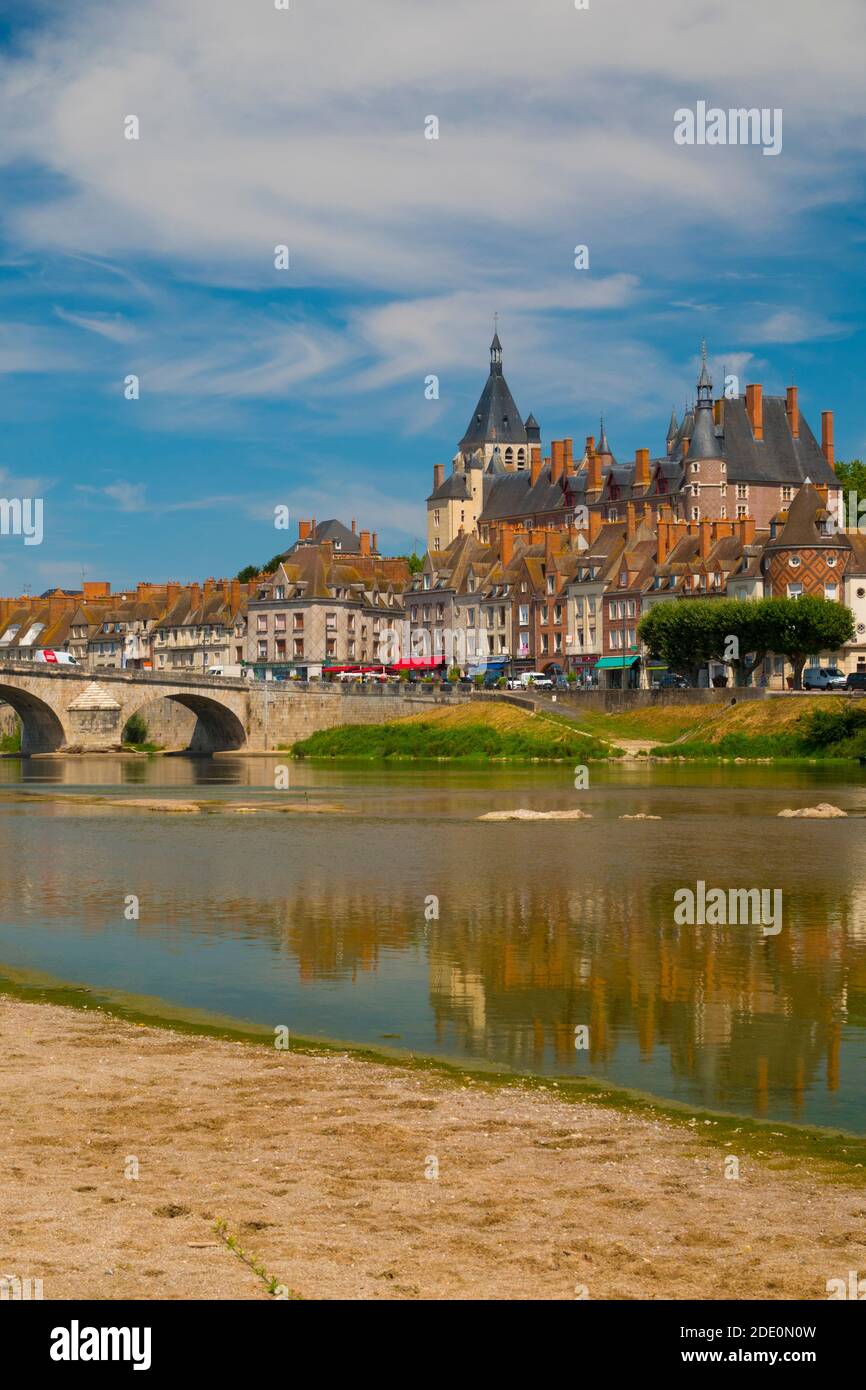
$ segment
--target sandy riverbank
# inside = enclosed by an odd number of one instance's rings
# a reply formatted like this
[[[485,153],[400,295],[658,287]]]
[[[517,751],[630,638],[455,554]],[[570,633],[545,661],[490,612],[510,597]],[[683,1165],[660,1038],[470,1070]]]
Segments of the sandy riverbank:
[[[579,1285],[593,1298],[826,1298],[826,1280],[866,1268],[866,1180],[857,1169],[836,1177],[821,1161],[774,1154],[771,1128],[762,1160],[744,1151],[739,1181],[724,1179],[725,1150],[705,1138],[712,1128],[556,1098],[556,1091],[485,1085],[336,1054],[306,1055],[133,1024],[104,1013],[0,997],[0,1211],[0,1273],[43,1278],[45,1298],[267,1298],[265,1283],[219,1240],[218,1219],[277,1281],[306,1298],[574,1298]],[[139,1161],[138,1180],[123,1176],[130,1155]],[[431,1155],[439,1161],[439,1179],[427,1179]]]

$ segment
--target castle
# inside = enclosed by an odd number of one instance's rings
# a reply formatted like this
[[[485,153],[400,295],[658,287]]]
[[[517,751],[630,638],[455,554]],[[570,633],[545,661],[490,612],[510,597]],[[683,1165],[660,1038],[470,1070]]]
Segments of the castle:
[[[532,413],[523,421],[504,376],[498,332],[491,342],[489,376],[446,478],[444,465],[434,465],[433,489],[427,500],[427,542],[429,551],[444,551],[462,532],[487,542],[504,523],[523,527],[585,528],[593,512],[608,522],[623,520],[630,502],[637,518],[655,529],[661,510],[687,522],[752,519],[758,530],[768,529],[806,482],[827,491],[827,508],[836,515],[842,494],[834,471],[833,412],[822,413],[820,447],[798,403],[797,387],[788,387],[785,396],[765,396],[760,384],[747,385],[745,395],[714,397],[704,346],[694,405],[686,410],[681,421],[671,414],[663,453],[651,458],[648,448],[637,449],[634,460],[620,463],[613,454],[602,419],[598,438],[587,436],[581,458],[574,458],[572,437],[551,441],[549,456],[542,457],[541,430]]]

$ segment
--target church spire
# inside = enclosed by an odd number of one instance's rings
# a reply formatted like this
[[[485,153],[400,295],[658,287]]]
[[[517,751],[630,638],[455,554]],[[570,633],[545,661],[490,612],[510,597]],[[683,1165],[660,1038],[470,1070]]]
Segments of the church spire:
[[[707,364],[707,353],[706,340],[702,338],[701,357],[702,365],[697,384],[697,409],[712,409],[713,404],[712,383]]]
[[[498,314],[494,314],[494,335],[490,347],[490,365],[491,373],[501,374],[502,370],[502,346],[498,334]]]

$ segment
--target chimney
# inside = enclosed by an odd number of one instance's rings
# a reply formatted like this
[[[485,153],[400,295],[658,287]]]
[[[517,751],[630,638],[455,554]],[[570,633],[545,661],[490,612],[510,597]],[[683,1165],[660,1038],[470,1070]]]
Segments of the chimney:
[[[299,541],[304,541],[308,539],[311,529],[309,520],[299,520]]]
[[[507,524],[503,524],[500,534],[500,550],[501,562],[504,569],[510,564],[513,558],[514,544],[514,533],[511,527]]]
[[[551,440],[551,469],[550,480],[552,485],[558,483],[563,473],[565,460],[564,449],[564,442],[560,440]]]
[[[714,423],[717,427],[723,424],[723,398],[719,398],[713,402],[713,415]]]
[[[356,532],[356,519],[352,517],[351,526],[351,530],[354,535]],[[437,465],[442,469],[443,477],[444,479],[444,465]],[[434,475],[435,473],[435,468],[438,467],[434,465]]]
[[[634,502],[630,500],[626,502],[626,533],[628,539],[633,539],[636,533],[636,514]]]
[[[649,453],[649,449],[637,449],[635,456],[635,462],[634,485],[637,487],[648,487],[650,482]]]
[[[682,444],[682,457],[684,458],[688,455],[690,444],[690,437],[684,437]]]
[[[569,437],[563,441],[565,453],[565,473],[570,474],[574,472],[573,447],[573,439]]]
[[[595,451],[595,440],[593,435],[586,436],[585,453],[591,457]]]
[[[602,484],[601,458],[594,451],[589,456],[587,484],[587,492],[600,491]]]
[[[435,464],[433,468],[433,487],[435,491],[444,482],[445,468],[445,464]],[[353,519],[352,528],[354,534],[355,531],[355,522]]]
[[[212,576],[204,581],[204,595],[208,597],[213,590],[216,582]]]
[[[755,441],[763,441],[762,386],[753,384],[746,387],[746,408]]]
[[[799,423],[798,392],[796,386],[787,387],[786,394],[786,412],[789,428],[793,439],[799,439]]]
[[[819,495],[823,506],[826,508],[828,504],[828,489],[827,485],[816,485],[816,490]]]
[[[588,538],[591,547],[600,534],[602,523],[601,512],[596,508],[589,510],[589,517]]]
[[[545,557],[545,566],[548,572],[553,563],[554,556],[558,550],[558,536],[556,532],[553,528],[548,528],[544,535]]]
[[[193,583],[188,586],[188,591],[190,599],[190,604],[192,609],[198,608],[201,603],[201,591],[200,587],[197,583]]]
[[[540,445],[532,445],[531,450],[530,479],[530,486],[535,486],[539,478],[542,466],[541,453],[541,449]]]
[[[738,525],[740,540],[743,545],[750,545],[754,543],[756,527],[754,518],[739,518]]]
[[[166,600],[167,606],[172,606],[179,596],[181,585],[177,582],[168,582],[166,586]]]
[[[363,556],[369,556],[371,552],[371,535],[370,530],[362,529],[359,536],[360,546],[360,554]]]
[[[317,522],[314,516],[311,521],[311,529],[310,534],[312,539],[315,539],[315,535],[317,527]]]
[[[702,518],[699,524],[700,540],[700,558],[704,560],[708,559],[713,543],[711,520],[707,518]]]
[[[822,424],[822,452],[828,465],[835,470],[835,464],[833,430],[833,411],[824,411],[821,416]]]
[[[101,581],[84,581],[82,587],[83,601],[91,601],[100,598],[110,597],[110,583]]]
[[[240,581],[233,579],[230,585],[230,606],[233,613],[240,607],[241,589]]]
[[[669,552],[670,544],[669,522],[659,519],[657,526],[657,563],[662,565],[665,561]]]

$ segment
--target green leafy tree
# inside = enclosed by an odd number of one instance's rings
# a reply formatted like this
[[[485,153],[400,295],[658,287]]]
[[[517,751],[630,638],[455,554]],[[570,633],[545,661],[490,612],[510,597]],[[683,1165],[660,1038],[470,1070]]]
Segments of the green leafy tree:
[[[835,466],[836,475],[843,492],[847,524],[852,527],[858,524],[859,520],[858,506],[855,506],[853,515],[850,514],[849,493],[855,493],[859,502],[866,502],[866,463],[862,462],[858,457],[848,462],[837,462]]]
[[[240,582],[248,582],[254,580],[260,572],[259,567],[252,565],[248,565],[241,569],[238,573],[236,577]]]
[[[807,656],[835,650],[853,638],[855,630],[854,618],[850,609],[836,602],[815,596],[805,595],[797,599],[769,599],[764,601],[769,611],[770,649],[787,657],[793,667],[793,687],[798,690],[802,689],[802,673]]]
[[[414,552],[410,555],[399,557],[406,560],[410,573],[414,574],[419,572],[423,569],[424,559]]]
[[[776,598],[749,600],[678,600],[656,604],[641,620],[637,633],[653,658],[660,659],[675,670],[689,673],[695,681],[698,669],[712,659],[731,668],[736,685],[744,684],[770,651],[787,657],[794,669],[794,687],[800,690],[803,665],[809,655],[836,649],[854,636],[854,617],[849,609],[835,602],[806,595],[798,599]]]

